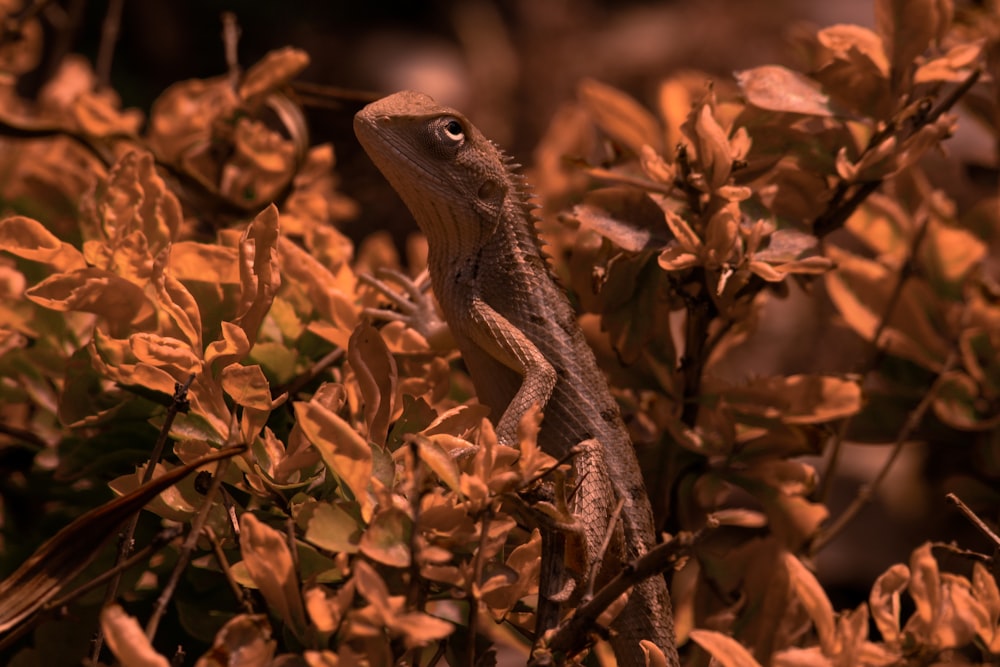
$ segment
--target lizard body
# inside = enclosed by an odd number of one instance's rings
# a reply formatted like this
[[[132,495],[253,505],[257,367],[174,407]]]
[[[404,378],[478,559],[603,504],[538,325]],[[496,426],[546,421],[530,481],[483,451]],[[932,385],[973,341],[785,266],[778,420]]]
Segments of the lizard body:
[[[508,159],[459,112],[439,105],[426,95],[403,91],[368,105],[355,117],[355,132],[366,151],[407,205],[429,241],[428,265],[433,289],[472,378],[479,400],[491,408],[500,442],[516,446],[516,428],[523,414],[537,403],[544,413],[538,440],[545,452],[559,458],[584,441],[594,439],[600,446],[585,448],[574,463],[579,486],[574,498],[574,513],[582,524],[589,557],[595,559],[619,498],[622,502],[620,539],[606,553],[596,581],[598,585],[655,544],[652,514],[635,453],[616,404],[584,338],[567,297],[551,277],[539,244],[522,179],[513,172]],[[639,639],[653,640],[673,665],[678,665],[669,598],[662,576],[638,583],[614,624],[613,646],[620,665],[645,665]]]

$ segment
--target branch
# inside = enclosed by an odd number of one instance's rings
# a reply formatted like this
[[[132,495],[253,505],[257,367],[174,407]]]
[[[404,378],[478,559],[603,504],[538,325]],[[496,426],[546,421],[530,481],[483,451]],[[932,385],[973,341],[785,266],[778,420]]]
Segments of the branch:
[[[890,320],[901,297],[907,280],[915,273],[914,258],[918,255],[929,228],[930,216],[925,214],[910,244],[906,260],[901,268],[868,348],[867,358],[858,370],[863,380],[877,368],[887,354],[886,349],[879,346],[879,342],[888,326]],[[823,475],[817,497],[825,503],[830,491],[844,441],[858,412],[842,420],[830,446],[830,456]]]
[[[973,524],[981,532],[993,543],[995,549],[1000,549],[1000,537],[974,512],[954,493],[948,493],[945,498],[956,506]]]
[[[818,238],[822,238],[843,226],[858,207],[875,191],[882,185],[885,179],[881,178],[859,184],[852,194],[844,200],[851,185],[844,180],[839,183],[830,204],[824,212],[813,221],[812,226],[813,232]],[[911,137],[924,127],[936,121],[956,104],[976,83],[982,74],[982,69],[976,67],[964,81],[926,113],[916,115],[907,129],[901,133],[900,144]],[[875,149],[898,129],[898,122],[890,121],[885,128],[873,135],[862,156]]]
[[[599,627],[597,621],[599,616],[622,595],[646,579],[661,574],[675,565],[681,558],[706,539],[720,524],[711,515],[706,526],[693,533],[681,533],[670,541],[660,544],[629,564],[591,598],[578,607],[572,616],[563,621],[544,642],[544,647],[555,654],[568,657],[575,656],[583,650],[590,640],[589,634]]]
[[[187,393],[196,377],[192,373],[184,384],[175,383],[175,391],[170,405],[167,410],[165,419],[142,477],[141,485],[148,484],[153,478],[156,466],[161,460],[173,421],[179,413],[187,413],[190,408]],[[126,561],[133,548],[134,536],[139,519],[139,513],[136,513],[130,520],[127,526],[120,536],[118,551],[115,562],[115,567]],[[103,606],[109,605],[116,599],[121,580],[121,569],[113,577],[106,591]],[[92,644],[91,662],[97,665],[103,645],[103,632],[100,626]]]
[[[942,385],[944,376],[957,364],[959,357],[957,351],[953,348],[939,374],[930,388],[915,409],[911,412],[897,435],[892,451],[874,479],[860,489],[858,494],[845,511],[827,528],[818,534],[811,544],[810,554],[815,555],[845,528],[873,498],[878,488],[884,481],[889,471],[913,433],[923,421],[924,416],[933,403]]]

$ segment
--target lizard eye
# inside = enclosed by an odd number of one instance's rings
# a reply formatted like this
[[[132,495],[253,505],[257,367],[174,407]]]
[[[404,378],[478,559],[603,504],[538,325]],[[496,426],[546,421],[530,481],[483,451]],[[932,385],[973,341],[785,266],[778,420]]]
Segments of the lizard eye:
[[[454,118],[442,119],[442,124],[439,126],[442,139],[449,143],[456,146],[462,144],[465,139],[465,134],[464,129],[460,121]]]

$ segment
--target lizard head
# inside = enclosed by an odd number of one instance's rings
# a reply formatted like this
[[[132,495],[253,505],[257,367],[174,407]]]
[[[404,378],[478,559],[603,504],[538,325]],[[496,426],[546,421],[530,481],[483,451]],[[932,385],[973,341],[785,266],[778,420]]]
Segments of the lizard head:
[[[453,250],[476,247],[479,241],[494,231],[506,206],[513,205],[508,196],[518,196],[503,153],[477,130],[461,113],[438,104],[426,94],[406,91],[388,96],[368,105],[355,116],[354,127],[358,139],[375,164],[402,198],[433,245],[449,247]]]

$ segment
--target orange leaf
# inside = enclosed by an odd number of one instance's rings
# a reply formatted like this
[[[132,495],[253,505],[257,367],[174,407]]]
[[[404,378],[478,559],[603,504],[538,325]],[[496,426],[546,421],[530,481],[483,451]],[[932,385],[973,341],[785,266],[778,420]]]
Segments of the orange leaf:
[[[240,522],[240,546],[243,560],[248,572],[273,611],[279,615],[299,637],[304,637],[306,627],[305,612],[298,584],[298,575],[285,535],[261,522],[251,512],[242,514]]]
[[[90,267],[70,272],[52,275],[26,291],[26,296],[39,305],[57,311],[80,311],[94,313],[106,319],[111,328],[117,332],[126,332],[133,322],[152,314],[152,309],[141,288],[133,283],[105,270]]]
[[[395,507],[390,507],[379,511],[374,517],[366,530],[362,533],[359,545],[361,552],[373,560],[392,567],[404,568],[410,565],[411,560],[410,543],[410,534],[412,530],[412,522],[405,512]]]
[[[225,366],[220,377],[223,389],[238,405],[264,411],[270,411],[274,406],[268,381],[259,365],[244,366],[236,363]]]
[[[728,181],[732,166],[732,156],[728,140],[725,132],[714,116],[710,105],[704,104],[697,116],[694,124],[698,158],[709,186],[713,190],[720,188]]]
[[[161,317],[162,333],[171,333],[187,342],[193,350],[200,351],[202,347],[201,313],[198,303],[184,285],[164,271],[164,266],[158,262],[154,266],[152,278],[156,304],[159,308]]]
[[[131,336],[128,341],[132,351],[140,362],[144,362],[157,367],[175,369],[178,373],[185,374],[197,373],[201,367],[201,360],[194,354],[189,345],[182,341],[172,338],[146,333],[139,333]]]
[[[585,79],[578,85],[578,96],[582,104],[593,118],[595,123],[612,139],[631,151],[634,155],[640,155],[644,145],[650,145],[658,154],[663,152],[663,141],[660,127],[654,116],[634,99],[617,89],[592,79]]]
[[[719,632],[708,630],[692,630],[689,637],[710,654],[723,667],[761,667],[748,650],[736,640]]]
[[[884,44],[886,52],[890,55],[893,88],[897,89],[911,68],[913,63],[930,45],[931,41],[939,38],[943,35],[951,21],[953,9],[951,0],[875,0],[875,17],[876,29]]]
[[[266,616],[262,614],[251,615],[247,614],[240,614],[231,619],[216,633],[212,648],[197,661],[194,667],[265,667],[276,664],[272,662],[277,644],[275,640],[271,639],[272,631]]]
[[[277,209],[272,203],[260,213],[246,229],[240,240],[239,251],[241,292],[237,318],[233,321],[243,329],[251,346],[255,343],[259,328],[281,283],[277,253],[277,244],[279,236]]]
[[[109,647],[123,667],[169,667],[171,663],[153,648],[143,629],[135,618],[129,615],[116,603],[101,609],[101,627]]]
[[[822,587],[813,574],[792,554],[784,552],[784,562],[789,574],[790,582],[797,595],[799,601],[804,607],[815,627],[825,655],[833,655],[836,649],[836,625],[833,608]]]
[[[333,412],[314,401],[293,403],[297,424],[320,454],[328,468],[342,480],[361,507],[362,516],[367,522],[371,518],[373,502],[369,495],[368,489],[373,467],[372,451],[367,442],[345,421]]]
[[[886,642],[892,643],[897,641],[900,637],[900,593],[907,587],[910,574],[910,570],[906,565],[899,563],[892,566],[877,578],[872,588],[869,599],[869,606],[875,623]]]
[[[380,446],[385,446],[389,428],[394,412],[398,374],[395,359],[390,353],[380,334],[367,319],[363,319],[355,329],[350,338],[348,350],[348,360],[357,377],[359,386],[364,400],[364,412],[369,431],[368,436],[369,440]]]
[[[207,365],[222,364],[229,364],[242,359],[249,353],[251,345],[244,330],[235,324],[224,321],[221,324],[221,338],[209,344],[205,351],[205,361]]]
[[[170,274],[179,280],[207,282],[218,285],[230,285],[239,284],[240,280],[237,249],[215,244],[199,243],[191,241],[180,241],[171,246],[169,264]]]
[[[61,273],[85,268],[86,264],[82,255],[76,248],[69,244],[61,241],[40,223],[32,219],[20,215],[0,220],[0,249],[29,260],[45,263]]]
[[[286,84],[308,66],[310,60],[307,52],[291,47],[285,47],[267,53],[263,58],[248,69],[239,87],[239,97],[245,100],[271,91]]]

